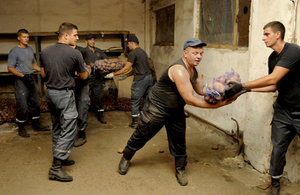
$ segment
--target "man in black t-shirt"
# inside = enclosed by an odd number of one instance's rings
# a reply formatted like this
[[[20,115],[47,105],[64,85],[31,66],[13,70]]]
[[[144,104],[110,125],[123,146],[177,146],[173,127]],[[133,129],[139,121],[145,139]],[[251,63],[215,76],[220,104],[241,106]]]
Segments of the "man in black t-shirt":
[[[137,36],[130,36],[128,40],[128,44],[127,46],[131,52],[129,54],[125,67],[118,71],[117,72],[108,74],[105,78],[111,78],[114,76],[121,75],[126,78],[127,76],[123,75],[126,73],[132,68],[132,72],[125,75],[131,76],[133,73],[134,77],[133,83],[131,87],[131,104],[132,110],[131,108],[132,123],[128,125],[134,129],[137,127],[139,116],[140,118],[139,106],[142,98],[145,98],[153,85],[153,78],[151,72],[151,70],[147,53],[139,47],[139,42]],[[122,76],[118,78],[121,80]]]
[[[284,41],[285,29],[284,25],[276,20],[265,25],[264,28],[263,40],[267,46],[274,50],[269,57],[268,61],[269,71],[269,75],[263,77],[259,79],[245,83],[231,83],[232,87],[225,92],[225,99],[244,89],[253,92],[274,92],[278,90],[278,96],[276,101],[273,105],[274,113],[272,122],[271,139],[273,145],[273,149],[271,157],[269,173],[272,179],[270,194],[279,194],[280,188],[280,183],[279,181],[282,176],[285,164],[286,164],[285,156],[290,143],[296,134],[300,135],[300,47],[295,44],[288,43]]]
[[[87,78],[89,73],[86,69],[84,61],[80,52],[70,47],[71,46],[75,46],[78,39],[77,26],[70,23],[64,23],[59,26],[58,36],[59,40],[56,44],[46,47],[41,53],[41,74],[43,78],[45,78],[47,88],[46,93],[48,106],[50,110],[53,125],[52,130],[52,138],[53,162],[49,172],[49,179],[56,179],[60,181],[72,181],[73,177],[67,174],[61,167],[65,165],[71,165],[76,162],[72,160],[68,160],[74,144],[76,136],[76,123],[78,114],[76,108],[74,91],[75,85],[75,71],[82,80]]]

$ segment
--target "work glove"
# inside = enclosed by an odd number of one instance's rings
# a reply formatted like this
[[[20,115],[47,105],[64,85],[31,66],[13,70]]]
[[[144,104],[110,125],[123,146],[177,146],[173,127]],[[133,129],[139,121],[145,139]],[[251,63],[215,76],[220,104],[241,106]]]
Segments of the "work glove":
[[[26,83],[32,84],[33,82],[32,76],[29,74],[25,74],[22,78],[22,80]]]
[[[110,73],[108,74],[103,78],[113,78],[114,77],[113,73]]]
[[[125,75],[120,75],[118,78],[118,80],[124,80],[128,77]]]
[[[233,96],[243,90],[243,86],[242,83],[238,83],[233,81],[231,81],[228,83],[229,87],[226,91],[225,89],[225,94],[223,100],[225,100]]]

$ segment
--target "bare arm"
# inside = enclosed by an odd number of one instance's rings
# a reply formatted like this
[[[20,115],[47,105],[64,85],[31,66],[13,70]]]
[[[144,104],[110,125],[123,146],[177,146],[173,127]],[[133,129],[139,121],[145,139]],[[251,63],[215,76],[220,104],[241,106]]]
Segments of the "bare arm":
[[[259,79],[245,83],[247,89],[251,89],[251,91],[264,92],[273,92],[275,88],[276,91],[276,83],[277,83],[290,71],[289,69],[278,66],[276,66],[271,74],[265,76]],[[254,90],[255,89],[257,90]]]
[[[203,89],[205,86],[203,81],[201,77],[199,75],[194,86],[194,89],[196,93],[203,96],[204,95],[203,90]]]
[[[173,82],[175,82],[177,88],[180,94],[184,100],[188,105],[190,105],[202,108],[217,108],[225,105],[229,103],[231,102],[229,101],[219,101],[215,104],[211,104],[207,103],[204,99],[197,97],[193,95],[193,87],[190,82],[190,77],[188,72],[183,66],[179,65],[173,65],[169,70],[168,74],[170,78]],[[201,86],[201,84],[199,83],[197,84]]]
[[[38,63],[33,63],[32,65],[33,69],[37,71],[41,71],[41,68],[36,64]]]
[[[41,67],[40,70],[41,68],[41,76],[44,78],[46,78],[46,74],[45,73],[44,68]]]
[[[79,78],[83,80],[87,79],[88,77],[90,72],[86,71],[85,72],[79,73],[78,74]]]
[[[21,73],[14,68],[12,67],[7,67],[9,72],[16,76],[21,77],[25,76],[24,75],[24,74]]]
[[[124,74],[128,72],[132,66],[134,64],[131,62],[127,61],[124,67],[120,70],[112,74],[115,76]]]

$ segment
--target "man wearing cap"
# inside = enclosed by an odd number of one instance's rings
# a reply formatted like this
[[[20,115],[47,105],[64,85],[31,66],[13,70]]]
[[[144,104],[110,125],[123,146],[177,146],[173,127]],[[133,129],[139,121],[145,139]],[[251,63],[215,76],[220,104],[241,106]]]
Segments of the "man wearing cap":
[[[111,78],[114,76],[121,75],[126,78],[125,73],[128,75],[134,75],[134,79],[131,88],[131,107],[132,123],[128,126],[135,129],[137,126],[140,115],[139,107],[142,97],[146,98],[147,95],[153,85],[153,78],[151,72],[151,70],[147,53],[139,47],[139,39],[135,36],[130,36],[128,40],[127,46],[131,52],[129,54],[125,67],[118,71],[117,72],[108,74],[105,78]],[[126,73],[132,68],[132,72]]]
[[[88,77],[89,83],[89,88],[92,92],[95,98],[96,102],[96,107],[98,115],[98,121],[104,124],[106,124],[106,122],[103,115],[104,109],[103,94],[103,90],[104,76],[102,72],[97,70],[93,69],[92,74]],[[96,47],[95,46],[95,35],[89,33],[86,37],[86,41],[87,45],[86,49],[89,55],[90,59],[90,60],[93,64],[98,60],[105,59],[109,59],[108,58],[102,50]]]
[[[165,69],[157,83],[153,86],[148,95],[137,127],[135,131],[131,136],[123,152],[123,155],[119,164],[119,173],[123,175],[127,173],[129,167],[130,161],[137,150],[141,149],[152,137],[158,133],[163,126],[165,126],[167,132],[170,152],[175,158],[175,168],[177,180],[180,185],[184,186],[188,184],[188,180],[184,173],[185,167],[187,163],[186,144],[185,136],[186,128],[186,118],[184,112],[184,108],[185,104],[191,105],[202,108],[217,108],[230,103],[230,101],[220,101],[215,104],[209,104],[202,98],[197,97],[193,95],[193,91],[200,95],[204,95],[202,90],[205,85],[198,72],[195,67],[200,63],[203,55],[203,47],[207,45],[198,39],[193,38],[188,40],[184,44],[184,52],[182,58],[171,64]]]

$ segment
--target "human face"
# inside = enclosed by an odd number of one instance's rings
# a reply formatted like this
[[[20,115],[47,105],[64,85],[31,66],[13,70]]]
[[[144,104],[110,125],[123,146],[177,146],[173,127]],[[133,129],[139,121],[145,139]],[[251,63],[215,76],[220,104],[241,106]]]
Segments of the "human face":
[[[91,39],[87,39],[86,42],[88,47],[93,48],[94,48],[95,44],[95,38],[89,38]]]
[[[197,66],[200,62],[202,59],[204,51],[203,52],[203,47],[188,47],[184,52],[184,56],[187,62],[190,66]]]
[[[68,44],[71,46],[75,46],[77,42],[78,38],[79,40],[77,29],[73,29],[71,34],[69,35],[68,33]]]
[[[271,48],[276,45],[277,41],[278,40],[280,36],[280,32],[279,31],[275,33],[274,33],[270,27],[268,27],[264,29],[263,37],[262,39],[266,45],[266,46]]]
[[[26,47],[28,45],[29,41],[29,34],[25,33],[22,33],[21,35],[16,38],[19,40],[19,46],[23,46]]]
[[[134,47],[134,42],[128,42],[127,44],[127,48],[128,47],[130,51],[132,51]]]

